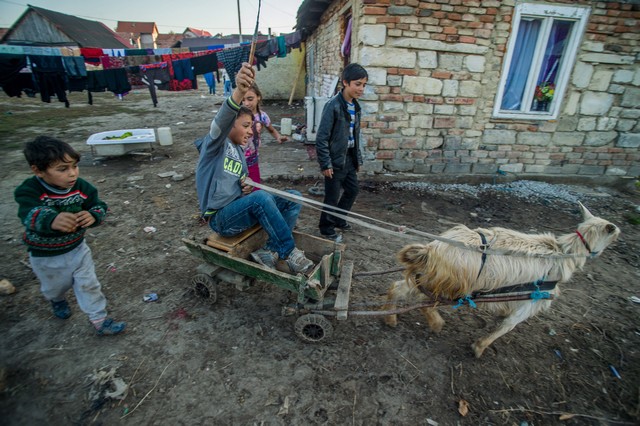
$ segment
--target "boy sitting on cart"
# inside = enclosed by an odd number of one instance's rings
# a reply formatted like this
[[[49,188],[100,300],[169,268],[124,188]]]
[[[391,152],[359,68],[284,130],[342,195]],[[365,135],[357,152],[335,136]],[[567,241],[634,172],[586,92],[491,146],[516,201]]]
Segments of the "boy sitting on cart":
[[[212,121],[208,135],[194,142],[199,152],[199,159],[196,171],[196,186],[201,211],[204,219],[215,232],[226,237],[234,236],[259,223],[269,236],[265,246],[250,254],[254,261],[274,270],[278,259],[284,259],[292,273],[305,273],[312,269],[313,264],[295,244],[292,232],[302,206],[297,203],[271,194],[266,191],[252,191],[251,181],[247,178],[248,170],[243,149],[252,136],[253,115],[250,109],[241,105],[244,96],[254,81],[254,71],[249,64],[245,63],[236,75],[236,87],[231,96],[226,100]],[[286,190],[291,194],[301,196],[300,192],[293,190]]]

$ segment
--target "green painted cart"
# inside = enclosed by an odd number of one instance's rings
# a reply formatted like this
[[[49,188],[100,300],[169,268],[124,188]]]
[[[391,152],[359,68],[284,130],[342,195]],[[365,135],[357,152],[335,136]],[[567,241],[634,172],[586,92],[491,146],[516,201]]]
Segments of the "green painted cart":
[[[267,238],[265,231],[257,226],[234,238],[223,238],[215,235],[201,242],[188,239],[181,240],[192,253],[206,262],[198,267],[198,272],[190,281],[191,288],[196,296],[207,299],[214,304],[217,299],[217,286],[223,283],[229,283],[242,290],[251,285],[254,280],[264,281],[297,294],[296,303],[283,307],[283,315],[298,315],[295,325],[295,332],[302,340],[310,342],[318,342],[329,337],[333,331],[333,324],[326,316],[313,311],[324,311],[337,320],[346,320],[347,316],[353,266],[353,262],[343,261],[345,245],[294,231],[295,243],[316,266],[307,274],[292,274],[284,261],[279,261],[276,271],[265,267],[251,260],[250,253],[263,246]]]

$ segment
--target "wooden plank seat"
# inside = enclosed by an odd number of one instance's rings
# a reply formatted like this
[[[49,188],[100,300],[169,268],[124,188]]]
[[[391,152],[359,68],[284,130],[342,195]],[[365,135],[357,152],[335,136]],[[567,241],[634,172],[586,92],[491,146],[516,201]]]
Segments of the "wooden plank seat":
[[[255,234],[262,229],[261,224],[257,224],[250,228],[249,228],[241,233],[230,237],[225,237],[213,232],[208,237],[206,241],[206,245],[213,247],[226,252],[231,253],[235,251],[236,247]]]

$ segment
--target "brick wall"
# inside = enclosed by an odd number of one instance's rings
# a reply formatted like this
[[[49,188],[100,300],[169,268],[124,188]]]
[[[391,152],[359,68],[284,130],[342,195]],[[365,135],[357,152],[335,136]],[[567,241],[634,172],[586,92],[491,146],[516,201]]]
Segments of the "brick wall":
[[[322,17],[321,24],[306,44],[314,46],[316,56],[312,72],[317,76],[338,75],[343,65],[339,53],[343,30],[340,26],[345,8],[352,8],[354,25],[351,61],[363,64],[370,73],[369,86],[361,102],[365,113],[362,132],[365,143],[365,169],[371,172],[406,172],[426,174],[492,174],[499,170],[527,175],[587,175],[640,176],[640,69],[637,59],[640,55],[640,7],[623,1],[556,1],[552,4],[586,5],[591,7],[591,13],[558,118],[554,120],[492,119],[492,112],[516,2],[512,0],[354,0],[350,2],[341,0],[333,2]],[[317,87],[309,86],[307,95],[319,95]]]

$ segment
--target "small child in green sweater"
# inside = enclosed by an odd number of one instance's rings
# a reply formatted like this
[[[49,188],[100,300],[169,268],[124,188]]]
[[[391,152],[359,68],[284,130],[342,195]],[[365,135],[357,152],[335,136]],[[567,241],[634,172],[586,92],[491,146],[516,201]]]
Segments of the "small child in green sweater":
[[[126,326],[126,322],[117,322],[107,316],[106,300],[95,272],[95,267],[90,250],[84,239],[85,229],[101,224],[107,212],[107,205],[99,199],[97,189],[86,181],[80,178],[78,164],[81,155],[67,143],[48,136],[40,136],[26,144],[23,153],[35,176],[25,180],[14,192],[15,199],[19,206],[18,215],[25,228],[23,240],[27,246],[32,269],[40,281],[41,291],[46,299],[51,302],[54,315],[65,320],[72,314],[64,294],[72,287],[80,309],[87,314],[98,335],[114,335],[123,332]]]

